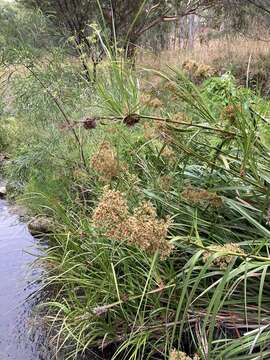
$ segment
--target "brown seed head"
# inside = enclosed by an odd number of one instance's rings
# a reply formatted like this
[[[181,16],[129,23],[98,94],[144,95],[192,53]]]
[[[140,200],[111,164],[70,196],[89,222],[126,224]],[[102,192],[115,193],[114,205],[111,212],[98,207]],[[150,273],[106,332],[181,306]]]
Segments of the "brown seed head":
[[[114,149],[110,143],[106,141],[104,141],[100,146],[97,152],[92,156],[91,163],[92,168],[100,175],[102,180],[106,182],[110,181],[112,178],[118,176],[120,171],[119,161],[118,160]]]
[[[214,192],[210,192],[204,189],[196,188],[192,186],[188,186],[182,193],[182,197],[184,198],[189,202],[195,205],[203,204],[206,203],[213,207],[217,208],[222,206],[223,203],[222,198],[215,193]]]
[[[127,125],[129,127],[131,127],[138,123],[140,120],[140,116],[137,114],[131,114],[129,115],[128,115],[124,118],[123,123]]]
[[[129,212],[126,199],[125,199],[124,195],[117,191],[109,190],[106,188],[103,196],[93,214],[92,219],[94,226],[104,231],[104,235],[110,238],[120,241],[125,241],[142,249],[151,254],[154,254],[157,250],[163,260],[171,253],[173,246],[167,241],[167,232],[170,225],[170,220],[158,219],[155,208],[153,206],[150,202],[145,202],[140,206],[134,210],[133,214]]]
[[[96,118],[87,118],[81,123],[83,123],[83,127],[88,130],[91,129],[97,128],[96,127],[97,125]]]

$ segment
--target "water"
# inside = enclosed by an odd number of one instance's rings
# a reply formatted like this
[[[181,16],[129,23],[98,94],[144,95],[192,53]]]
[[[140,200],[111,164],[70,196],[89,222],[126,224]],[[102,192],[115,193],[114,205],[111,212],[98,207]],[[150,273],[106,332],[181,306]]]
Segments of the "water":
[[[6,201],[0,199],[0,360],[50,360],[51,357],[44,355],[40,345],[38,345],[37,336],[33,336],[31,330],[31,319],[30,315],[34,300],[30,296],[38,287],[37,283],[33,284],[34,280],[41,276],[40,270],[30,271],[30,265],[36,258],[28,252],[37,253],[35,249],[35,241],[28,231],[26,225],[20,222],[17,215],[12,213]]]

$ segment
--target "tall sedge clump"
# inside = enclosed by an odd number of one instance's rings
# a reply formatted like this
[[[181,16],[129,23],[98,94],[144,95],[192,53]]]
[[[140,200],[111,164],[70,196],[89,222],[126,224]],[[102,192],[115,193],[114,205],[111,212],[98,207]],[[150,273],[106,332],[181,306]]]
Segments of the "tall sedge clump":
[[[145,202],[135,209],[133,213],[130,212],[127,205],[127,201],[122,193],[114,190],[110,190],[106,187],[98,205],[93,213],[92,220],[94,226],[98,229],[104,232],[104,235],[110,238],[120,241],[126,241],[130,244],[138,247],[150,254],[154,254],[157,250],[159,252],[162,259],[164,259],[169,256],[172,250],[172,246],[167,239],[167,235],[170,224],[169,219],[159,219],[157,216],[156,210],[150,202]]]

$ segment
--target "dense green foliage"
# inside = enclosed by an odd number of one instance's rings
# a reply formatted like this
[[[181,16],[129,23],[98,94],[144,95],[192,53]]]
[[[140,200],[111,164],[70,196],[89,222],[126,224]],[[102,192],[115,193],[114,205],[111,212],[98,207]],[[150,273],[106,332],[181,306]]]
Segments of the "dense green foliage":
[[[5,166],[5,174],[16,198],[26,204],[31,214],[49,217],[53,224],[53,232],[49,237],[49,246],[42,260],[46,271],[43,288],[49,290],[50,298],[40,306],[44,320],[51,330],[52,342],[65,353],[65,359],[76,359],[80,353],[91,358],[97,353],[113,359],[184,359],[176,351],[183,351],[191,357],[212,360],[221,359],[269,359],[269,250],[270,231],[269,194],[270,174],[269,103],[250,89],[239,87],[230,72],[219,76],[209,76],[207,67],[200,68],[201,79],[196,86],[181,69],[169,69],[164,72],[130,68],[121,57],[116,59],[108,53],[94,87],[82,77],[77,63],[58,47],[42,59],[33,52],[31,64],[22,59],[9,77],[10,67],[5,66],[3,104],[0,115],[0,149],[9,153],[10,159]]]

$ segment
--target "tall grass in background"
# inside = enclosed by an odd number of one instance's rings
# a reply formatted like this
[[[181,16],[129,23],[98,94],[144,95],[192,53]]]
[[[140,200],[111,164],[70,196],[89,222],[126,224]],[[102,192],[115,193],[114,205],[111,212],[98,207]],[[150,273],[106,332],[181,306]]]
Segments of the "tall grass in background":
[[[55,231],[49,236],[49,246],[43,259],[46,272],[43,288],[49,290],[49,300],[40,306],[42,314],[57,352],[63,352],[66,360],[80,357],[115,359],[266,359],[270,358],[269,339],[269,220],[269,166],[270,154],[268,102],[247,88],[239,87],[232,75],[212,76],[196,85],[178,67],[158,70],[142,68],[135,69],[115,55],[101,67],[95,86],[84,81],[76,65],[60,51],[47,61],[40,60],[24,72],[20,72],[10,80],[12,104],[1,113],[11,143],[5,147],[12,157],[6,166],[6,175],[20,198],[33,213],[51,217]],[[103,221],[102,226],[97,222],[99,215]]]

